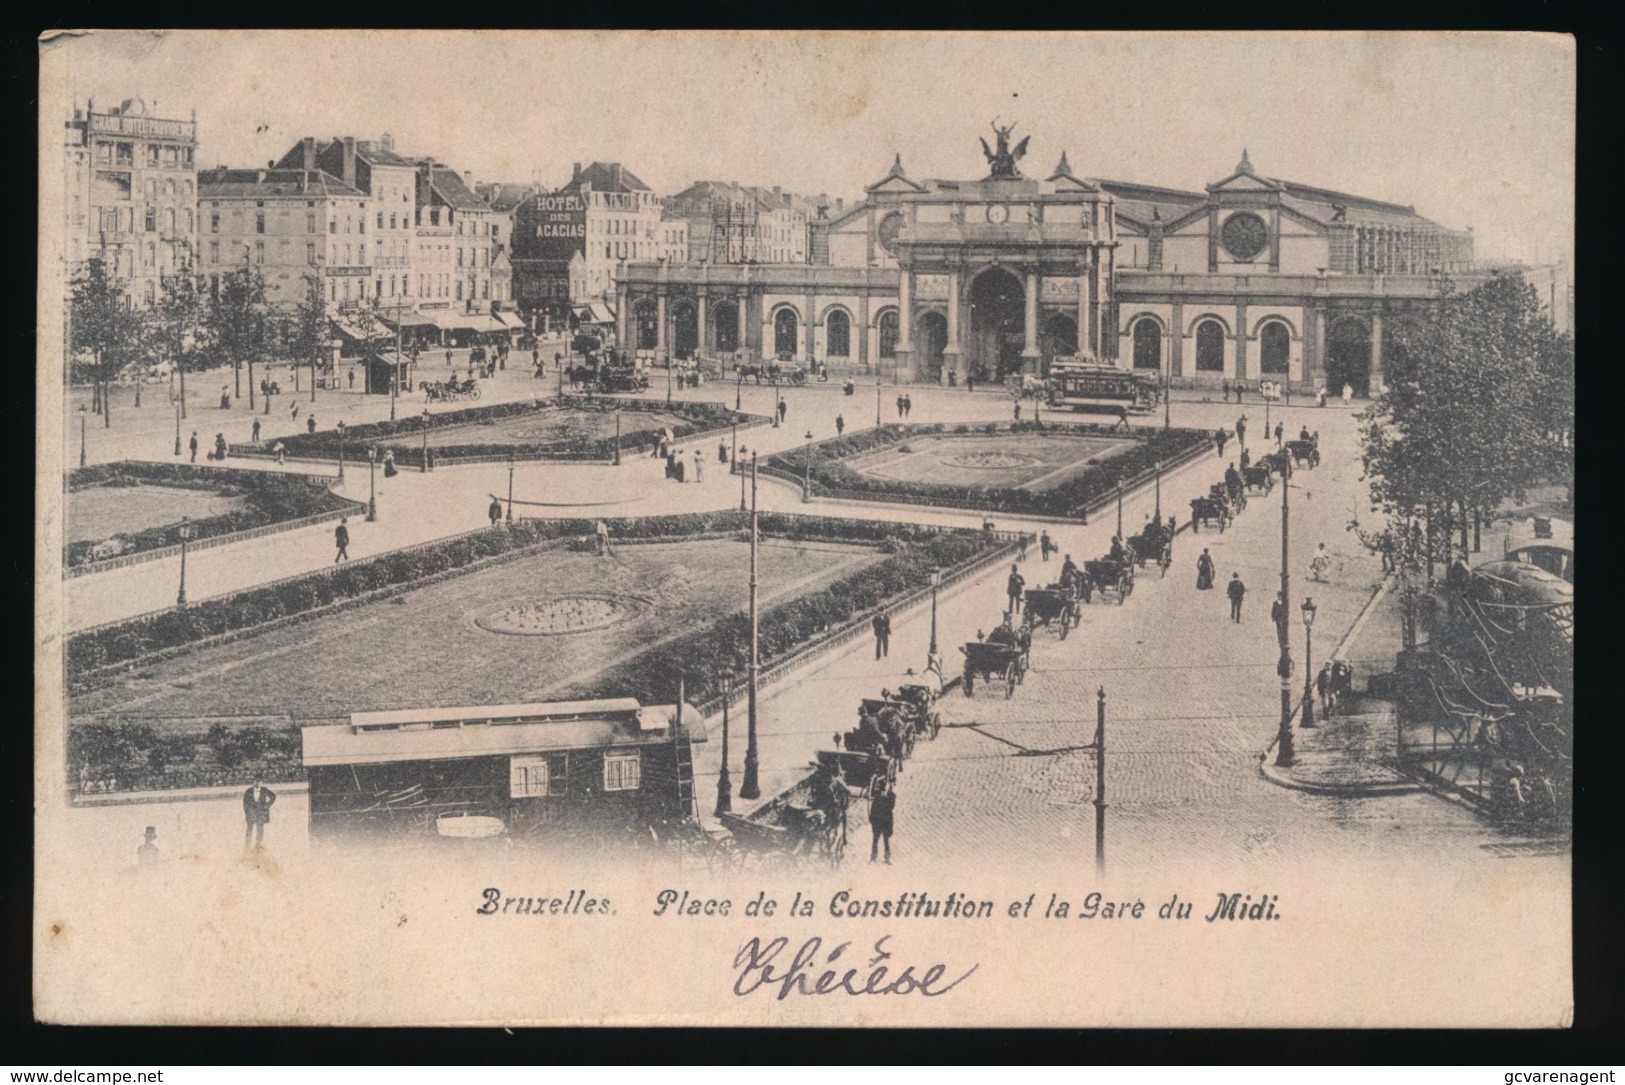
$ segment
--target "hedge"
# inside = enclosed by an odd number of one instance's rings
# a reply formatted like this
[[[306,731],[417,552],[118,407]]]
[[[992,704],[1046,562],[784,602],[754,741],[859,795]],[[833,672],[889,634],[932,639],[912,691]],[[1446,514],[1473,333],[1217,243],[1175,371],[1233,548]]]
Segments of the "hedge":
[[[559,407],[588,411],[629,414],[658,412],[674,414],[686,420],[673,427],[673,436],[679,439],[732,424],[759,420],[719,404],[686,402],[667,404],[646,400],[537,400],[473,407],[429,416],[429,430],[499,421]],[[613,437],[596,439],[573,438],[551,441],[476,442],[431,447],[430,454],[436,462],[443,463],[466,457],[513,457],[523,459],[611,459],[617,441]],[[392,420],[347,426],[343,445],[348,454],[362,457],[369,446],[392,450],[398,463],[418,465],[422,455],[423,417],[421,412]],[[341,444],[336,428],[279,438],[289,456],[337,460]],[[656,430],[629,428],[621,434],[619,447],[624,450],[648,446]],[[276,440],[231,446],[237,454],[268,455]]]
[[[520,519],[507,526],[495,526],[448,539],[388,553],[178,608],[132,618],[68,636],[65,647],[67,682],[75,690],[96,670],[222,634],[242,631],[279,618],[299,614],[383,588],[409,586],[417,581],[488,558],[532,547],[555,539],[592,534],[594,521],[582,519],[548,520]],[[961,537],[917,525],[798,516],[791,514],[762,514],[759,523],[763,533],[794,539],[811,538],[864,542],[892,539],[901,545],[926,544],[926,548],[950,546],[941,540]],[[745,531],[749,515],[732,509],[702,513],[605,520],[613,537],[625,540],[673,538]],[[963,537],[980,540],[981,536],[966,532]],[[955,551],[940,550],[945,559]],[[907,562],[896,567],[914,570]]]
[[[222,496],[243,496],[249,507],[188,522],[193,541],[236,533],[323,513],[341,511],[355,504],[330,492],[325,481],[304,476],[228,470],[185,464],[127,462],[81,469],[70,474],[68,482],[70,492],[97,486],[132,486],[148,483],[170,487],[212,491]],[[108,539],[74,541],[64,547],[64,566],[73,567],[99,560],[94,552],[112,539],[120,542],[118,557],[180,544],[179,523],[117,533]]]
[[[864,500],[894,500],[1005,513],[1070,517],[1123,482],[1154,467],[1157,461],[1168,462],[1212,440],[1208,432],[1188,429],[1131,431],[1133,436],[1144,438],[1132,447],[1112,455],[1075,478],[1049,490],[1031,491],[1016,487],[968,487],[945,484],[913,483],[867,477],[841,461],[883,448],[899,445],[913,437],[947,434],[1056,432],[1121,438],[1121,428],[1093,424],[1028,422],[1009,424],[991,423],[975,426],[916,425],[890,424],[772,456],[766,462],[768,467],[799,482],[807,476],[809,454],[812,493],[824,496]]]

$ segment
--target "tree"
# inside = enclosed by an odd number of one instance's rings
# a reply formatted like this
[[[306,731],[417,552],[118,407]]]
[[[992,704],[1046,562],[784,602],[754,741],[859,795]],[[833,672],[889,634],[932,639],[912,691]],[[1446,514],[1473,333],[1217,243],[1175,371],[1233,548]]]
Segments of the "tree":
[[[1557,332],[1540,308],[1536,291],[1517,275],[1497,275],[1469,292],[1457,294],[1447,282],[1426,318],[1396,324],[1385,348],[1387,390],[1362,416],[1363,462],[1373,507],[1387,514],[1391,529],[1403,522],[1405,539],[1418,519],[1427,526],[1426,554],[1429,561],[1449,560],[1451,527],[1459,528],[1465,541],[1467,523],[1511,500],[1521,500],[1533,485],[1572,478],[1573,386],[1573,341]]]
[[[70,305],[70,353],[90,355],[88,374],[93,386],[93,406],[103,415],[105,428],[111,427],[109,382],[130,365],[140,362],[145,351],[146,326],[144,316],[133,309],[123,288],[111,274],[105,260],[93,256],[74,277]]]
[[[327,306],[323,297],[321,280],[315,275],[307,273],[303,278],[305,288],[303,296],[295,305],[287,328],[285,344],[290,358],[309,362],[311,373],[311,400],[315,401],[317,367],[328,344],[328,329]]]
[[[154,341],[159,357],[168,360],[177,373],[182,417],[186,415],[185,398],[185,373],[197,361],[201,323],[204,313],[203,297],[193,267],[186,261],[162,281],[162,292],[154,313]]]
[[[211,301],[205,322],[214,351],[233,366],[236,395],[241,396],[241,369],[246,363],[249,388],[249,407],[255,407],[253,361],[264,353],[270,344],[272,329],[263,276],[251,265],[222,275],[218,295]]]

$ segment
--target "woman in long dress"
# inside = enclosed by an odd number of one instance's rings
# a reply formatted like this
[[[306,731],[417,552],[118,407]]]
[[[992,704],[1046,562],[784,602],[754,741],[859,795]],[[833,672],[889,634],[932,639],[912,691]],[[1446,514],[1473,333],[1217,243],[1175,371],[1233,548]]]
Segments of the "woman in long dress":
[[[1204,549],[1197,562],[1198,567],[1196,587],[1200,590],[1211,590],[1213,586],[1215,567],[1208,550]]]

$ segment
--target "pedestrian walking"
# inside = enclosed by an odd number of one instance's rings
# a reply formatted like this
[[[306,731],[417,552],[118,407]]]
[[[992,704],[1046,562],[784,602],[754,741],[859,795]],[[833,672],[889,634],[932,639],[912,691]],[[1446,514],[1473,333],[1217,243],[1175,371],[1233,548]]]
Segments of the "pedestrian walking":
[[[1321,386],[1317,392],[1317,406],[1323,409],[1326,405],[1327,395],[1325,387]]]
[[[609,532],[606,523],[600,519],[595,522],[595,529],[594,527],[596,555],[601,556],[607,555],[609,550]]]
[[[262,779],[256,777],[253,784],[243,793],[243,805],[245,821],[244,851],[252,847],[256,849],[263,847],[264,829],[270,818],[270,810],[277,797],[269,788],[265,787]]]
[[[1019,572],[1017,566],[1014,562],[1011,566],[1010,576],[1007,580],[1007,596],[1009,600],[1009,609],[1011,613],[1019,612],[1022,599],[1022,592],[1026,581]]]
[[[229,409],[231,404],[231,397],[229,391],[229,386],[223,385],[222,388],[219,403],[219,409]]]
[[[144,842],[137,848],[137,857],[139,865],[145,865],[157,862],[160,856],[159,850],[155,843],[157,832],[155,827],[149,826],[144,829]]]
[[[1328,696],[1330,681],[1330,663],[1326,663],[1320,670],[1315,681],[1315,687],[1321,708],[1322,717],[1324,718],[1330,715],[1330,706]]]
[[[1238,442],[1245,445],[1246,425],[1246,417],[1243,415],[1238,418],[1234,428]]]
[[[1197,561],[1197,577],[1196,586],[1198,590],[1209,590],[1213,588],[1216,573],[1214,563],[1208,551],[1205,547]]]
[[[223,433],[217,433],[214,444],[214,448],[213,459],[222,461],[227,457],[228,449],[227,443],[224,437]]]
[[[1327,582],[1326,575],[1331,565],[1331,558],[1323,542],[1318,545],[1315,555],[1310,562],[1311,579],[1317,582],[1323,583]]]
[[[904,415],[905,419],[910,418],[912,411],[912,396],[906,393],[903,398],[904,402]]]
[[[452,369],[454,372],[453,357],[453,351],[449,347],[445,352],[445,358],[448,369]]]
[[[1021,404],[1019,399],[1014,401],[1013,408],[1014,422],[1019,423],[1021,419]]]
[[[277,463],[281,465],[285,463],[285,446],[280,440],[274,443],[271,449],[276,458]],[[223,449],[221,449],[217,458],[223,458],[224,454]]]
[[[904,401],[903,397],[900,393],[896,398],[895,402],[898,419],[901,419],[904,414]]]
[[[889,640],[891,632],[890,616],[883,612],[872,618],[872,626],[875,638],[875,659],[881,659],[889,654]]]
[[[1350,405],[1353,394],[1353,390],[1350,384],[1345,383],[1342,388],[1341,393],[1342,399],[1346,407]]]
[[[1230,601],[1232,621],[1239,624],[1241,619],[1241,608],[1246,589],[1237,572],[1233,572],[1231,580],[1227,586],[1227,595]]]
[[[261,433],[261,426],[260,419],[256,417],[253,421],[251,432],[252,441],[257,443],[260,439]]]
[[[188,444],[190,455],[190,462],[195,464],[197,455],[199,448],[199,440],[197,432],[192,431]],[[257,442],[258,436],[258,421],[256,418],[255,425],[255,439]]]
[[[893,834],[896,799],[895,792],[884,776],[878,776],[870,800],[869,816],[872,832],[872,838],[870,862],[874,862],[883,847],[884,861],[888,866],[891,862],[891,842]]]
[[[1041,561],[1048,562],[1051,552],[1056,548],[1046,530],[1041,532],[1040,539]]]
[[[1230,401],[1231,391],[1231,386],[1229,381],[1225,380],[1222,385],[1224,402],[1228,403]]]
[[[1277,422],[1273,434],[1277,449],[1281,448],[1284,432],[1284,424],[1281,422]]]
[[[787,401],[781,399],[777,405],[777,415],[782,425],[787,415]]]
[[[1221,428],[1214,432],[1214,441],[1218,454],[1222,459],[1229,436],[1228,432]]]
[[[350,560],[347,550],[350,541],[350,537],[347,525],[347,518],[341,518],[340,524],[336,527],[334,532],[336,548],[335,564],[343,560]]]
[[[694,482],[699,484],[702,480],[703,474],[703,458],[700,450],[696,448],[693,458],[693,464]]]
[[[967,373],[965,385],[968,394],[969,393],[973,392],[975,379],[974,373]]]
[[[718,457],[719,463],[728,464],[728,448],[726,442],[719,439],[718,450]]]
[[[488,509],[488,516],[493,527],[501,520],[502,514],[502,507],[499,500],[494,495]]]
[[[1271,622],[1277,629],[1279,637],[1285,615],[1285,606],[1282,593],[1277,592],[1271,608]]]
[[[317,421],[314,414],[307,415],[307,432],[312,434],[316,432],[317,426]]]
[[[349,389],[353,391],[355,384],[355,370],[353,367],[348,370],[347,377],[348,385]]]
[[[838,413],[835,422],[835,429],[836,427],[838,437],[844,433],[844,425],[845,427],[844,417]]]
[[[391,448],[385,452],[383,463],[383,471],[384,477],[389,478],[394,477],[398,472],[395,463],[393,451]]]
[[[299,405],[297,401],[295,401],[291,404],[290,417],[291,421],[297,421],[299,410]]]

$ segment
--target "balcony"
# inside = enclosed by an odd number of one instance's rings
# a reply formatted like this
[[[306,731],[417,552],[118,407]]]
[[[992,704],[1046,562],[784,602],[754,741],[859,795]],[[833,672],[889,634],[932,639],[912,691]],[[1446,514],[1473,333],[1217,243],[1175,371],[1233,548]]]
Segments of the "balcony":
[[[149,138],[157,138],[196,143],[196,122],[188,121],[92,113],[88,116],[91,133]]]

